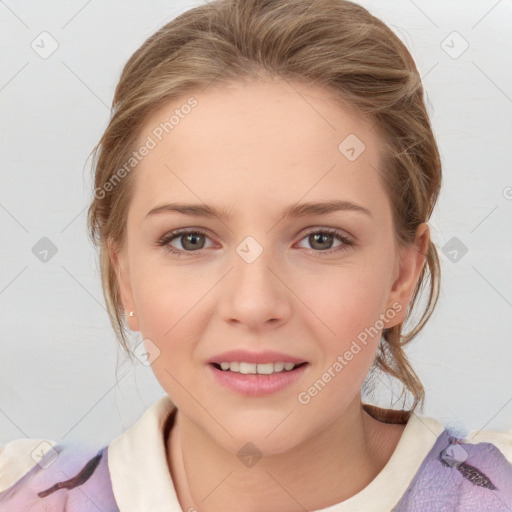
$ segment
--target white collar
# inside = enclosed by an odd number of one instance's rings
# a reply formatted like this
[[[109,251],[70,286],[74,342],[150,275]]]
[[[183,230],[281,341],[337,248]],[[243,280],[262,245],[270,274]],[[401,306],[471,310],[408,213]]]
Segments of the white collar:
[[[149,510],[153,512],[182,512],[174,487],[167,461],[166,446],[163,431],[169,415],[175,407],[167,395],[158,400],[147,409],[138,421],[122,434],[110,443],[107,452],[109,469],[114,496],[120,512],[139,512],[145,510]]]
[[[161,398],[148,408],[137,422],[108,445],[108,463],[114,496],[121,512],[139,512],[144,509],[154,512],[182,512],[167,463],[166,444],[164,437],[164,429],[170,414],[175,407],[167,395]],[[412,413],[399,441],[390,459],[383,469],[367,487],[341,504],[336,504],[316,512],[351,512],[355,510],[363,510],[367,512],[379,512],[392,509],[404,494],[423,461],[444,429],[443,425],[435,419]]]

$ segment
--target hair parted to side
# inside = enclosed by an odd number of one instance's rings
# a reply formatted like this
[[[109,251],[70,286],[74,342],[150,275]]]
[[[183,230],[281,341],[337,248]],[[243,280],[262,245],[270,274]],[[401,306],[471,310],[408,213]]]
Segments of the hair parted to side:
[[[206,87],[269,77],[310,84],[332,91],[342,104],[350,106],[373,122],[382,136],[385,150],[383,169],[379,170],[391,204],[397,245],[405,245],[413,243],[416,227],[429,219],[437,199],[441,183],[441,167],[440,156],[423,98],[424,94],[418,71],[408,50],[391,29],[361,6],[346,0],[211,0],[181,14],[148,38],[126,63],[114,95],[111,120],[94,150],[95,194],[88,211],[88,224],[90,239],[99,247],[102,284],[111,323],[122,346],[131,359],[117,279],[108,254],[108,240],[121,249],[125,241],[127,215],[135,169],[111,186],[106,185],[131,156],[141,127],[150,115],[170,101]],[[432,314],[439,295],[440,267],[436,246],[430,240],[424,265],[409,305],[404,323],[409,319],[420,295],[428,287],[428,300],[419,320],[409,333],[402,333],[402,324],[384,330],[374,366],[399,380],[414,399],[411,411],[424,401],[424,388],[407,360],[404,348],[423,327]]]

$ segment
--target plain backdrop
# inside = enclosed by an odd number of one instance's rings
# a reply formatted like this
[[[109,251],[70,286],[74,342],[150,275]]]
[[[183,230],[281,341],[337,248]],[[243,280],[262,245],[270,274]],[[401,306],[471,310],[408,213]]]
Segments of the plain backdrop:
[[[106,444],[130,426],[152,403],[165,394],[147,365],[123,361],[107,316],[100,283],[96,252],[86,236],[86,212],[92,193],[89,153],[107,125],[113,92],[124,63],[148,36],[180,13],[200,3],[191,1],[75,0],[70,1],[2,0],[0,4],[0,40],[2,57],[0,71],[0,144],[0,445],[21,436],[62,440],[83,439]],[[449,426],[465,430],[512,428],[512,166],[512,2],[505,0],[442,1],[422,0],[377,0],[359,2],[391,26],[413,54],[424,81],[429,110],[443,160],[443,190],[430,224],[443,266],[440,302],[428,325],[407,351],[426,389],[425,413]],[[378,402],[390,407],[385,388]],[[49,251],[41,260],[40,247]]]

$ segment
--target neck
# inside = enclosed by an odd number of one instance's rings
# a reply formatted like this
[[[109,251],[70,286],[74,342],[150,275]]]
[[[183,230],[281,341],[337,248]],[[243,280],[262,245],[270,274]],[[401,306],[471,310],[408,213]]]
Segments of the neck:
[[[168,461],[179,502],[183,510],[238,512],[295,512],[299,510],[318,510],[343,501],[355,495],[370,483],[386,464],[394,450],[405,425],[388,425],[375,420],[362,409],[362,404],[358,401],[353,403],[341,417],[318,433],[291,450],[275,455],[263,457],[251,467],[243,465],[235,454],[218,445],[204,430],[200,429],[178,411],[167,442]]]

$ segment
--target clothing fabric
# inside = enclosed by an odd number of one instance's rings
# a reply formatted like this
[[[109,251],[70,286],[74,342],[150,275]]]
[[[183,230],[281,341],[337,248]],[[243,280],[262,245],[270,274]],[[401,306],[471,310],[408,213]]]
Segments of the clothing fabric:
[[[9,442],[0,451],[0,512],[44,511],[65,512],[182,512],[167,462],[166,441],[177,410],[168,397],[164,396],[147,409],[138,421],[108,445],[99,448],[86,444],[56,442],[42,439],[20,439]],[[512,510],[512,431],[470,433],[465,439],[458,438],[434,418],[384,409],[364,403],[365,410],[375,418],[390,423],[407,423],[390,460],[369,485],[349,499],[315,512],[503,512]]]

